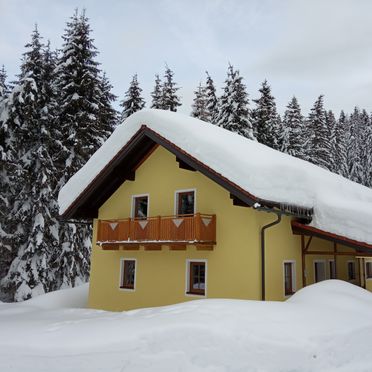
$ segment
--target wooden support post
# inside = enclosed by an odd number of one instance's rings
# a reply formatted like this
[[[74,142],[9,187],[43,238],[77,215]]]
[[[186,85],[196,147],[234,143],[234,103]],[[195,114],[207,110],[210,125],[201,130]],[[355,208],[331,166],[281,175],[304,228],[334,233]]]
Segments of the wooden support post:
[[[334,242],[334,265],[335,275],[335,279],[337,279],[337,244],[338,243]]]
[[[302,264],[302,279],[303,287],[306,287],[306,265],[305,248],[305,239],[304,235],[301,235],[301,246]]]

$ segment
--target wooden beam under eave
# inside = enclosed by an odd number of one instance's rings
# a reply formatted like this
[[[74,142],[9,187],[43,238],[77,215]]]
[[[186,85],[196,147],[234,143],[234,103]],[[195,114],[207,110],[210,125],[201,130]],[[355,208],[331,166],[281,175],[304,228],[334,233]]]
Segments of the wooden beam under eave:
[[[214,247],[213,245],[197,244],[196,247],[197,250],[200,251],[211,251],[215,248]]]
[[[178,158],[176,158],[177,163],[178,161],[179,167],[180,168],[186,170],[187,170],[195,172],[197,170],[182,160]]]
[[[179,244],[177,245],[169,245],[169,250],[174,251],[185,251],[187,247],[185,244]]]
[[[119,245],[117,244],[102,244],[102,250],[119,250]]]
[[[144,247],[145,251],[161,251],[162,249],[162,245],[160,244],[142,244]]]
[[[140,245],[138,244],[124,244],[119,246],[122,248],[120,249],[132,251],[134,250],[138,250],[140,249]]]

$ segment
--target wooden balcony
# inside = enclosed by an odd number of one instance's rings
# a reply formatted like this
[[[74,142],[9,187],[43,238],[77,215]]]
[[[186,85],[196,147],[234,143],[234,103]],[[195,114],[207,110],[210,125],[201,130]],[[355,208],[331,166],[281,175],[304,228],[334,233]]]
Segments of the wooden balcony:
[[[107,250],[128,249],[139,249],[139,246],[144,246],[146,250],[160,250],[163,245],[168,246],[173,250],[185,250],[187,245],[196,245],[198,250],[212,250],[216,242],[216,215],[202,214],[198,213],[193,215],[171,216],[164,216],[150,217],[146,219],[131,219],[131,218],[116,220],[98,220],[97,244],[101,245],[103,249]]]

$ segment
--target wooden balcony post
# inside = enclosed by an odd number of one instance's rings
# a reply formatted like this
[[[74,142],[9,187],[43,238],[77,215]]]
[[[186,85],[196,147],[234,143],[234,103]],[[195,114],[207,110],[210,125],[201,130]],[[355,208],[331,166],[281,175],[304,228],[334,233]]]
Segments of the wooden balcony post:
[[[196,213],[194,217],[195,227],[195,239],[196,241],[200,241],[201,239],[201,218],[200,213]]]
[[[96,241],[101,241],[101,220],[97,220],[97,234]]]
[[[130,217],[128,220],[128,240],[132,240],[131,233],[131,223],[132,219]]]
[[[161,217],[159,216],[157,216],[156,231],[156,240],[160,240],[161,232]]]

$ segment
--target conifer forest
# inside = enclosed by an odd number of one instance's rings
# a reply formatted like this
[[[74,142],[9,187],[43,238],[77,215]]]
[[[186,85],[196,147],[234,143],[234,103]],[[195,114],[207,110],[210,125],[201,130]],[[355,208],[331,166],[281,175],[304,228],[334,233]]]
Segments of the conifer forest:
[[[91,25],[85,13],[76,11],[66,23],[61,50],[54,50],[35,27],[22,55],[19,73],[14,79],[8,77],[5,65],[0,71],[0,301],[21,301],[40,294],[62,288],[72,287],[89,280],[92,221],[66,221],[59,218],[57,198],[59,191],[72,175],[79,170],[122,121],[135,112],[145,108],[150,108],[177,111],[182,102],[174,71],[167,65],[159,67],[164,71],[159,74],[155,71],[151,102],[145,102],[140,84],[140,76],[131,71],[127,73],[134,76],[122,98],[112,94],[112,86],[97,60],[98,52],[91,35]],[[296,96],[289,97],[285,113],[279,113],[268,81],[264,80],[258,91],[248,91],[243,78],[236,66],[228,64],[224,85],[217,88],[209,72],[202,72],[203,83],[195,84],[194,99],[190,112],[191,116],[224,128],[275,149],[310,162],[367,187],[372,187],[372,115],[358,106],[351,112],[335,113],[324,104],[324,97],[320,93],[309,113],[303,112]],[[120,112],[113,106],[118,100]],[[195,76],[196,83],[200,76]]]

